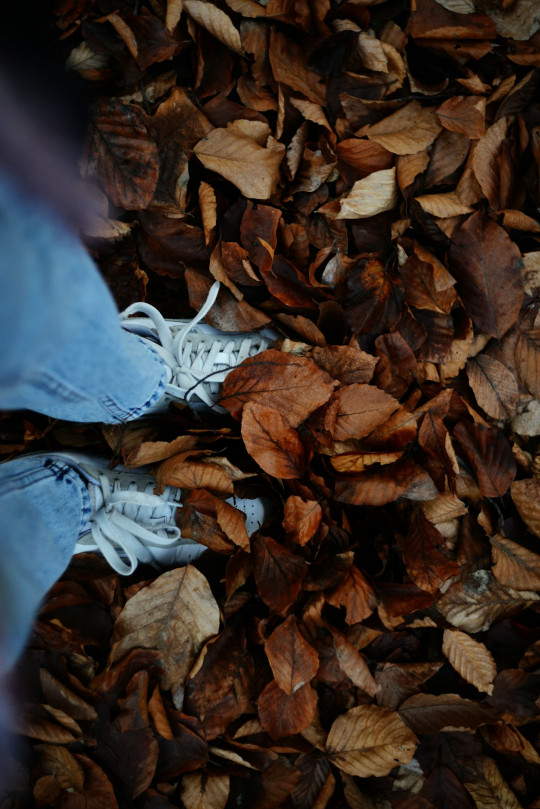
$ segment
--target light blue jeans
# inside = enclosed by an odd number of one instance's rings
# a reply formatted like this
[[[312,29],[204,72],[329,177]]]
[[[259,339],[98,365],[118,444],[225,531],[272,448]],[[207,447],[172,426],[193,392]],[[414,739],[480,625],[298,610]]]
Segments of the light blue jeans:
[[[27,198],[12,182],[0,174],[0,410],[29,409],[55,418],[78,422],[122,422],[140,417],[162,394],[166,373],[162,359],[144,341],[120,328],[116,305],[98,270],[80,242],[44,206]],[[68,566],[78,535],[83,531],[91,511],[89,492],[79,475],[64,463],[51,463],[49,458],[25,456],[0,464],[0,674],[10,669],[25,645],[34,615],[47,591]]]

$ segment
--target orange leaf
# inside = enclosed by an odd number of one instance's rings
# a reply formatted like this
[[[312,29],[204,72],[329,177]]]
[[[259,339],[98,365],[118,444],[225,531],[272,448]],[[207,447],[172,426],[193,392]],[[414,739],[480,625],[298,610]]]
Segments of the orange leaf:
[[[270,349],[248,359],[240,366],[229,373],[224,382],[220,402],[235,418],[239,419],[244,405],[251,402],[273,408],[287,414],[287,419],[292,427],[297,427],[308,415],[327,401],[337,383],[317,366],[312,360]]]
[[[427,472],[415,463],[411,457],[403,457],[395,463],[387,465],[381,469],[376,468],[350,478],[336,481],[335,496],[338,501],[358,505],[381,506],[401,498],[420,501],[433,499],[437,494],[436,488],[431,478]]]
[[[334,435],[335,440],[346,440],[350,438],[360,438],[367,435],[378,426],[386,421],[391,414],[399,408],[399,402],[388,394],[371,385],[363,384],[353,384],[342,387],[336,394],[338,405]]]
[[[375,594],[370,584],[358,568],[353,563],[340,583],[330,593],[325,595],[325,601],[337,607],[344,606],[346,611],[345,619],[347,624],[351,625],[359,622],[371,615],[376,604]]]
[[[296,431],[290,425],[286,418],[278,410],[251,402],[247,402],[243,409],[241,430],[243,441],[249,453],[264,471],[277,478],[286,479],[293,479],[301,477],[305,470],[305,458],[304,449]]]
[[[298,733],[306,728],[312,722],[317,702],[316,693],[308,683],[289,695],[279,688],[275,680],[268,684],[259,697],[258,704],[259,718],[264,729],[273,739],[277,739]]]
[[[315,677],[319,666],[319,659],[316,651],[304,638],[298,630],[295,617],[291,615],[279,626],[272,633],[265,643],[265,649],[276,683],[286,694],[291,695]]]
[[[293,495],[287,499],[285,504],[283,526],[289,538],[301,545],[305,545],[313,536],[319,527],[322,517],[322,511],[321,507],[317,502],[310,500],[306,502],[300,497]]]

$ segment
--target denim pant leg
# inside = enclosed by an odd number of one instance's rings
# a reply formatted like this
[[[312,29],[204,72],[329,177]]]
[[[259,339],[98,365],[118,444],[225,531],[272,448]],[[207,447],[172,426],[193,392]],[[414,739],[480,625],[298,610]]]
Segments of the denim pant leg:
[[[45,456],[25,456],[0,465],[0,674],[6,671],[14,664],[26,641],[35,614],[45,594],[61,575],[71,559],[77,538],[87,527],[92,508],[88,489],[79,474],[67,464],[49,459]]]
[[[145,342],[121,328],[115,303],[95,265],[78,239],[41,204],[24,196],[12,181],[0,174],[0,409],[29,409],[57,418],[78,422],[120,422],[139,417],[161,396],[166,376],[164,364],[158,354]]]

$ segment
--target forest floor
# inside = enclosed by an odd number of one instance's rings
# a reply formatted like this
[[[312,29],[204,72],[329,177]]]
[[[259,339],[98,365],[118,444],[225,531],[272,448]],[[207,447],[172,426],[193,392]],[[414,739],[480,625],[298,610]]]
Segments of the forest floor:
[[[226,332],[274,327],[281,337],[272,348],[229,373],[220,398],[226,412],[198,415],[188,406],[172,405],[167,415],[121,426],[67,424],[28,412],[2,418],[2,457],[36,449],[79,448],[133,468],[151,464],[160,484],[180,486],[186,494],[178,519],[182,533],[209,547],[193,565],[165,571],[143,566],[124,579],[95,554],[78,555],[46,599],[16,676],[21,707],[16,721],[22,759],[9,762],[2,807],[249,809],[540,809],[540,190],[540,23],[536,0],[296,0],[145,0],[61,0],[57,5],[58,46],[93,98],[81,170],[101,209],[84,237],[121,307],[145,299],[168,317],[193,317],[216,279],[222,288],[206,322]],[[223,502],[233,495],[272,498],[272,516],[250,539],[239,512]]]

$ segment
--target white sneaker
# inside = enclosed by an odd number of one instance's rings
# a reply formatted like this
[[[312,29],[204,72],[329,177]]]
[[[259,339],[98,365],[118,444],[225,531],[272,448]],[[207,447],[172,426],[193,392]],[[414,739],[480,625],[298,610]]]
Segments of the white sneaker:
[[[251,332],[226,333],[200,322],[212,307],[219,291],[220,283],[215,281],[204,305],[193,320],[165,320],[156,308],[146,303],[133,303],[120,316],[123,328],[151,342],[154,349],[161,355],[167,367],[168,377],[164,396],[149,412],[159,412],[166,409],[170,401],[180,401],[188,403],[196,409],[208,407],[221,412],[227,412],[216,403],[220,394],[221,386],[228,373],[246,359],[263,351],[279,337],[278,333],[270,329]],[[129,317],[136,313],[144,313],[145,317]]]
[[[200,556],[207,548],[194,540],[183,538],[175,522],[176,509],[181,507],[181,489],[167,486],[161,495],[154,495],[156,479],[143,469],[109,468],[105,459],[74,452],[37,453],[68,464],[78,472],[87,484],[93,508],[89,530],[78,538],[74,553],[97,551],[103,555],[114,570],[123,575],[131,575],[139,562],[163,565],[185,565]],[[262,525],[267,517],[270,502],[260,498],[254,499],[231,498],[226,500],[246,515],[246,528],[249,536]]]

